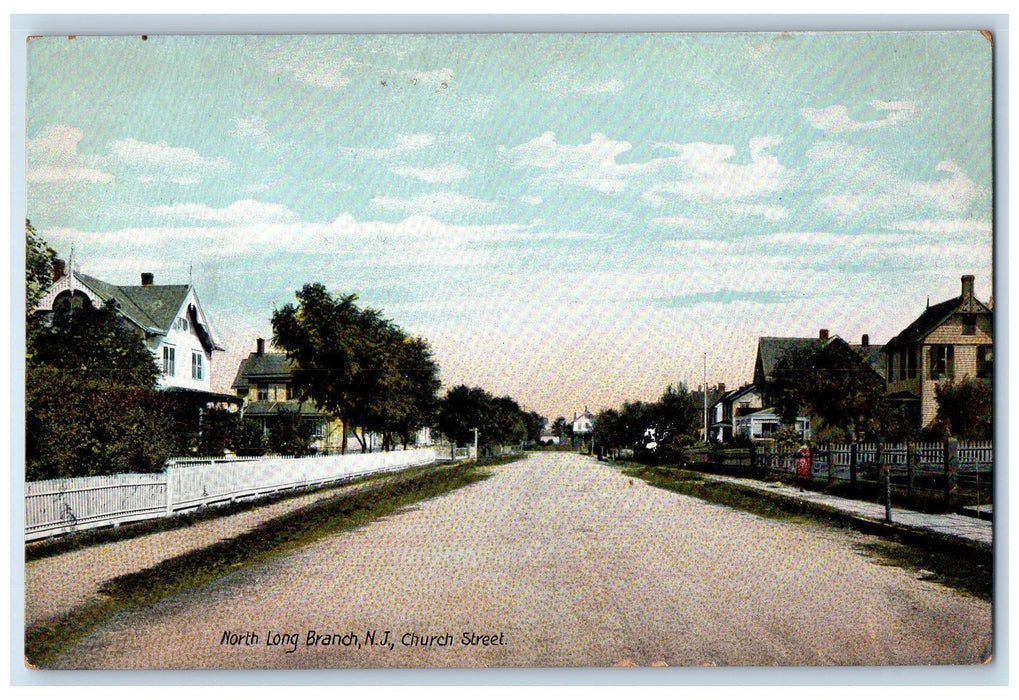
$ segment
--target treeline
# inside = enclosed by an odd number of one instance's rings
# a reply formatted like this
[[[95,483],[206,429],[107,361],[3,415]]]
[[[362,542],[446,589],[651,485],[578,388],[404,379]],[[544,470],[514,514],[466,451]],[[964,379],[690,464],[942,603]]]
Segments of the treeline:
[[[33,313],[36,305],[51,283],[51,267],[57,256],[26,221],[26,480],[161,470],[169,457],[276,454],[302,456],[313,452],[315,424],[284,405],[262,425],[235,411],[204,408],[205,396],[182,390],[159,390],[157,362],[139,335],[121,320],[113,303],[95,309],[90,304],[66,305],[44,316]],[[308,284],[295,294],[297,301],[274,311],[271,319],[275,343],[294,364],[292,392],[298,398],[341,420],[349,432],[362,450],[368,449],[367,433],[381,435],[384,449],[410,443],[419,428],[437,428],[460,445],[473,444],[473,428],[478,428],[480,447],[537,441],[545,421],[539,414],[524,411],[511,397],[495,398],[482,389],[457,386],[440,399],[439,370],[426,339],[409,335],[375,309],[358,307],[356,294],[332,295],[320,284]]]
[[[594,420],[593,435],[594,449],[598,455],[616,458],[624,451],[632,452],[633,458],[645,462],[661,464],[681,461],[684,449],[696,442],[703,419],[703,410],[696,398],[682,383],[675,387],[670,385],[656,402],[626,402],[618,409],[611,408],[599,412]]]

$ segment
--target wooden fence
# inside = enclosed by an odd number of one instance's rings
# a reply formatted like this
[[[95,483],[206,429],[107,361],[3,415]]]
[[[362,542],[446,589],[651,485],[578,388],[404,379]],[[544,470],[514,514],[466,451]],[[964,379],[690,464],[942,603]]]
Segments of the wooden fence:
[[[172,460],[164,472],[156,474],[126,474],[29,482],[25,484],[25,541],[141,520],[171,516],[179,512],[287,491],[343,482],[359,477],[432,463],[450,455],[444,450],[442,455],[433,447],[412,450],[295,458],[276,457]]]
[[[993,501],[993,445],[989,442],[964,443],[949,439],[942,443],[905,443],[897,444],[855,443],[820,445],[811,447],[810,483],[829,488],[842,484],[863,490],[889,487],[897,498],[911,502],[918,501],[937,502],[943,505],[987,505]],[[689,454],[690,465],[736,475],[770,479],[793,479],[796,474],[797,450],[782,450],[772,446],[758,446],[753,449],[703,450]]]

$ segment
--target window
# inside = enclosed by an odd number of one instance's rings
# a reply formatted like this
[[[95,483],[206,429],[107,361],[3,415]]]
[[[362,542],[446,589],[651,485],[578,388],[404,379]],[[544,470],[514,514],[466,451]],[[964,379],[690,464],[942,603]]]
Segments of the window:
[[[950,345],[933,345],[930,349],[930,380],[937,380],[946,377],[950,378],[954,377],[954,347]]]
[[[918,347],[910,347],[905,351],[907,363],[906,366],[906,376],[910,379],[915,379],[917,376],[917,365]]]
[[[197,380],[203,380],[203,358],[202,354],[193,351],[192,356],[192,379]]]
[[[164,347],[162,354],[162,374],[166,376],[175,376],[175,348],[171,347]]]
[[[259,386],[257,393],[257,401],[269,401],[269,390],[267,386]]]
[[[968,314],[962,314],[962,335],[974,335],[976,332],[976,315],[970,313]]]
[[[977,377],[991,379],[993,375],[993,347],[988,345],[977,347]]]

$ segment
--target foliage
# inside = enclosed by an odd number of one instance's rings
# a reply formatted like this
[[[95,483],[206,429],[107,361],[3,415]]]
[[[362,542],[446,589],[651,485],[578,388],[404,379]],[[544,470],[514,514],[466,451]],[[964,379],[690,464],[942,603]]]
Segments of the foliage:
[[[651,405],[648,412],[648,422],[655,441],[653,456],[654,461],[661,463],[680,461],[684,448],[696,442],[703,419],[702,409],[698,404],[695,398],[684,385],[680,384],[676,388],[670,385],[656,403]]]
[[[299,411],[287,409],[281,406],[269,422],[268,433],[268,447],[271,453],[290,456],[300,457],[314,452],[311,446],[315,431],[314,423],[301,418]]]
[[[150,389],[97,382],[54,366],[29,366],[26,372],[26,480],[89,476],[128,472],[158,472],[166,458],[183,453],[185,438],[172,418],[173,400],[167,394]]]
[[[26,278],[25,282],[26,296],[26,311],[30,318],[36,306],[52,282],[52,265],[57,259],[56,253],[40,236],[28,219],[25,223],[26,243]]]
[[[765,387],[766,398],[776,409],[785,425],[795,425],[796,416],[806,414],[820,417],[829,426],[858,438],[877,432],[876,409],[883,396],[884,380],[851,348],[841,339],[834,338],[830,342],[795,346],[786,351],[776,364],[772,377]]]
[[[496,398],[482,388],[459,385],[449,390],[440,402],[437,421],[438,427],[449,439],[460,445],[474,444],[474,428],[478,429],[478,449],[485,449],[497,445],[519,444],[528,438],[527,415],[511,397]]]
[[[527,441],[532,444],[539,445],[541,440],[541,435],[547,423],[547,419],[535,411],[529,411],[523,415],[527,437]]]
[[[334,297],[320,283],[306,285],[296,294],[298,303],[286,305],[273,313],[274,343],[294,361],[293,388],[301,399],[311,401],[349,426],[361,427],[362,433],[353,433],[364,451],[367,447],[363,434],[367,430],[382,433],[388,446],[395,434],[407,439],[412,431],[431,424],[436,408],[436,397],[439,387],[438,370],[426,340],[409,337],[377,310],[359,308],[356,304],[357,296],[352,294]]]
[[[559,438],[561,445],[569,438],[572,437],[572,425],[563,416],[559,416],[554,421],[552,425],[552,433]]]
[[[992,388],[989,382],[974,378],[968,378],[959,382],[953,381],[939,383],[935,389],[935,397],[937,404],[937,416],[931,432],[940,432],[939,437],[953,437],[963,440],[991,440],[993,431],[992,419],[993,413]]]
[[[155,387],[159,371],[152,354],[146,347],[140,336],[121,323],[114,302],[110,301],[99,309],[89,305],[73,310],[55,311],[48,325],[43,325],[32,338],[29,355],[31,364],[48,366],[61,369],[82,381],[137,388],[151,389]]]

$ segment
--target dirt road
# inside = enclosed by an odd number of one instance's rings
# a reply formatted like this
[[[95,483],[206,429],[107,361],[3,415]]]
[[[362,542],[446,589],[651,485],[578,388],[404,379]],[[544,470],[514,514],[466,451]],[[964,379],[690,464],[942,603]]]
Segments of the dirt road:
[[[977,664],[991,652],[991,605],[874,561],[853,549],[862,536],[820,527],[768,520],[650,487],[593,460],[570,454],[540,453],[497,469],[491,479],[406,509],[357,530],[333,535],[268,563],[240,570],[188,595],[166,600],[152,608],[118,615],[66,651],[56,662],[64,668],[264,668],[701,665]]]

